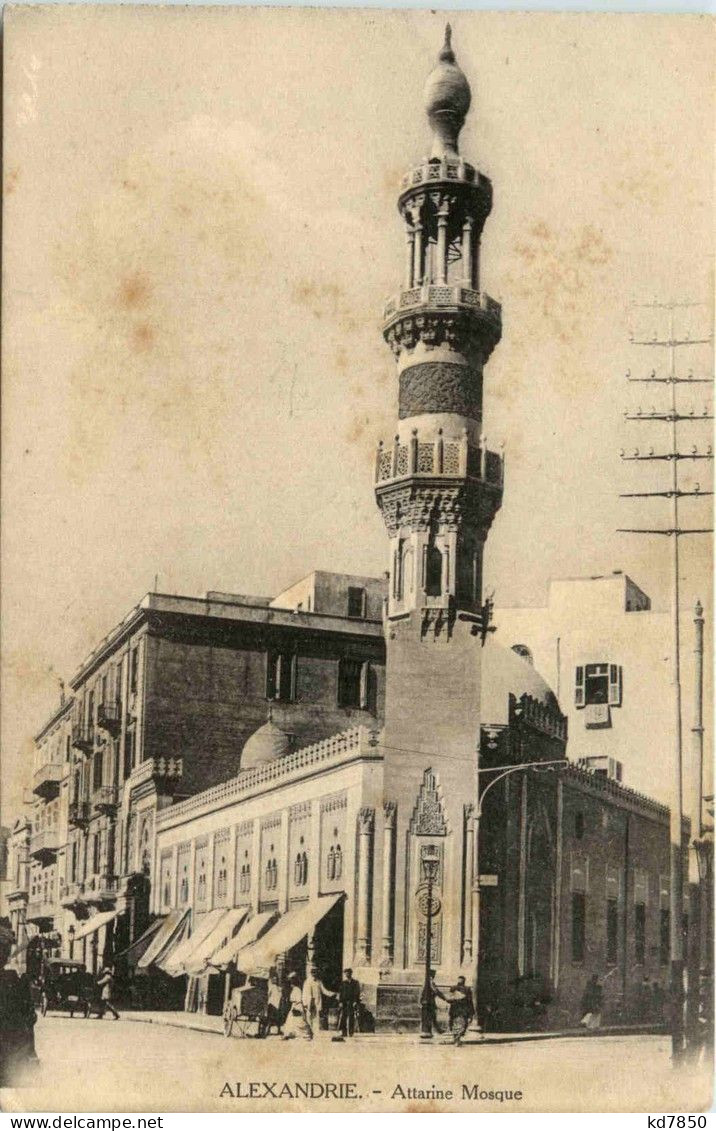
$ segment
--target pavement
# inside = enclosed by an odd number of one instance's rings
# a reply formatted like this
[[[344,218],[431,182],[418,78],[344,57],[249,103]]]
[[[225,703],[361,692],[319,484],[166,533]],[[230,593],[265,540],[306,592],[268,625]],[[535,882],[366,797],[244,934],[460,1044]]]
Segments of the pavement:
[[[497,1044],[489,1040],[457,1049],[440,1041],[422,1042],[415,1036],[365,1035],[339,1044],[326,1039],[300,1041],[223,1039],[215,1028],[207,1031],[171,1023],[166,1014],[123,1015],[120,1021],[77,1018],[50,1013],[38,1020],[35,1038],[40,1067],[13,1089],[0,1089],[0,1108],[3,1112],[148,1113],[176,1112],[345,1111],[376,1112],[396,1111],[481,1113],[488,1111],[593,1111],[690,1112],[708,1110],[711,1093],[710,1070],[674,1071],[670,1061],[670,1042],[666,1036],[600,1034],[585,1041],[584,1035]],[[191,1024],[217,1024],[218,1018],[193,1019]],[[337,1084],[344,1088],[344,1100],[334,1098]],[[442,1093],[433,1097],[423,1090],[435,1088]],[[299,1091],[310,1086],[310,1099]]]
[[[664,1026],[642,1025],[605,1026],[597,1030],[588,1030],[578,1027],[556,1031],[475,1034],[468,1032],[462,1044],[501,1044],[517,1042],[552,1040],[568,1037],[590,1039],[614,1035],[659,1035],[665,1032]],[[181,1011],[122,1011],[122,1019],[126,1021],[174,1027],[201,1032],[223,1035],[223,1020],[221,1016],[207,1015]],[[420,1038],[418,1032],[397,1033],[382,1031],[377,1034],[358,1034],[352,1039],[360,1041],[375,1041],[376,1037],[399,1043],[413,1043]],[[450,1042],[448,1033],[442,1035],[446,1044]],[[440,1035],[436,1035],[436,1043],[443,1043]]]

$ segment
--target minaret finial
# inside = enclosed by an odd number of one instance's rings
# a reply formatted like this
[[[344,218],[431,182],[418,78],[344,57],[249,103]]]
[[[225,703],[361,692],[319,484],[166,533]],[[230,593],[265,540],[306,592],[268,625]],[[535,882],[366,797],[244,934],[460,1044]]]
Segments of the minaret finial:
[[[465,76],[457,64],[452,46],[452,30],[449,22],[445,28],[445,37],[436,65],[427,80],[425,91],[425,107],[434,135],[432,157],[458,156],[458,137],[471,102],[470,88]]]
[[[455,63],[455,56],[451,44],[452,29],[450,23],[448,22],[445,27],[445,34],[444,43],[439,55],[439,60],[443,62]]]

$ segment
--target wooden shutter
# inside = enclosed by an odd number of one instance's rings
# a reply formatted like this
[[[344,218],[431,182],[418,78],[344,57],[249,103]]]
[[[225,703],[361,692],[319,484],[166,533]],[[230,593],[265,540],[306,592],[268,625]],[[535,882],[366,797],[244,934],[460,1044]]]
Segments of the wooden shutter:
[[[620,706],[622,695],[622,671],[619,665],[609,664],[609,696],[608,701],[610,706]]]
[[[585,703],[585,669],[581,666],[576,667],[575,680],[575,705],[578,707],[584,707]]]

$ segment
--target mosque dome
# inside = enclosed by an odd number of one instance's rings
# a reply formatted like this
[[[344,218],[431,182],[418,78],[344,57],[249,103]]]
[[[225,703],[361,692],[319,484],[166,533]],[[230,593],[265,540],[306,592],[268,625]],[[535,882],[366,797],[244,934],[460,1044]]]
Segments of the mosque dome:
[[[432,157],[438,157],[457,154],[458,137],[471,103],[471,90],[465,75],[456,63],[451,44],[451,26],[447,24],[445,34],[445,41],[438,57],[438,63],[428,77],[424,91],[425,109],[435,136]]]
[[[504,648],[488,638],[483,649],[482,666],[481,719],[484,725],[503,725],[508,723],[510,693],[518,699],[524,694],[552,709],[558,709],[558,702],[551,688],[528,659],[511,648]]]
[[[241,754],[240,765],[240,771],[248,770],[275,760],[289,753],[292,747],[292,741],[291,736],[274,723],[270,718],[254,732],[245,743]]]

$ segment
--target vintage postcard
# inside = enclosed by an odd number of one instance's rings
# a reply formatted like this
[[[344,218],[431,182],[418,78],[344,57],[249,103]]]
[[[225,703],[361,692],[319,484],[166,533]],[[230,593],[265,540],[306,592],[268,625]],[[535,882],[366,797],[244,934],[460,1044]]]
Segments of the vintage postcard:
[[[713,1014],[712,596],[713,24],[710,17],[22,4],[4,10],[2,906],[0,910],[0,1105],[5,1112],[689,1112],[695,1128],[711,1101]]]

